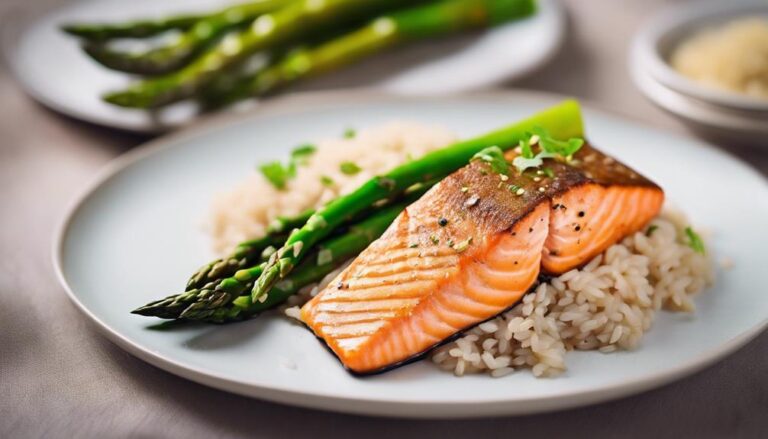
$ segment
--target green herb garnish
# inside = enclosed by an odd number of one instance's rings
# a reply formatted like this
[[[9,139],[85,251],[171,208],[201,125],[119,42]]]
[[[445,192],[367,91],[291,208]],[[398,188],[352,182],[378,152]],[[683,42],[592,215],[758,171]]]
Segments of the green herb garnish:
[[[483,161],[489,164],[494,173],[505,175],[508,174],[508,162],[505,160],[503,152],[498,146],[491,146],[480,151],[474,155],[470,161],[479,160]]]
[[[314,145],[310,144],[306,144],[296,147],[291,153],[291,160],[297,164],[306,165],[309,157],[315,153],[317,149]]]
[[[533,133],[526,139],[521,140],[519,145],[521,152],[519,156],[514,159],[512,163],[520,173],[524,172],[527,168],[539,168],[543,163],[543,159],[548,158],[558,158],[567,160],[584,145],[583,139],[577,138],[572,138],[565,141],[554,139],[547,130],[539,126],[532,128]],[[539,138],[537,142],[540,150],[537,154],[534,154],[531,141],[534,135]],[[548,171],[553,174],[551,169]]]
[[[331,178],[327,176],[324,175],[320,177],[320,179],[321,183],[325,186],[328,187],[332,186],[334,184],[334,180]]]
[[[289,167],[286,167],[278,161],[273,161],[260,166],[259,169],[266,179],[275,187],[281,190],[285,188],[288,180],[291,178],[291,171]]]
[[[701,254],[705,254],[705,247],[703,241],[699,235],[689,226],[685,228],[685,232],[688,238],[688,245],[696,252]]]
[[[653,233],[654,231],[658,229],[658,226],[656,225],[650,225],[646,231],[646,236],[650,237]]]
[[[340,164],[340,168],[341,172],[347,175],[354,175],[358,173],[362,170],[358,165],[353,162],[348,161]]]
[[[551,136],[547,130],[539,126],[533,127],[533,133],[539,137],[539,144],[542,150],[548,153],[557,155],[564,158],[569,158],[579,150],[584,145],[584,140],[580,138],[573,138],[563,141],[555,139]]]
[[[316,146],[309,144],[305,144],[299,146],[292,151],[290,159],[287,165],[284,165],[278,161],[270,162],[260,166],[259,170],[272,185],[281,190],[285,188],[288,180],[295,177],[298,165],[306,165],[310,156],[316,151]]]
[[[548,167],[544,167],[542,170],[545,175],[550,178],[554,178],[555,175],[553,170],[552,169]]]
[[[353,138],[356,136],[356,130],[351,128],[349,128],[344,131],[343,136],[348,139]]]

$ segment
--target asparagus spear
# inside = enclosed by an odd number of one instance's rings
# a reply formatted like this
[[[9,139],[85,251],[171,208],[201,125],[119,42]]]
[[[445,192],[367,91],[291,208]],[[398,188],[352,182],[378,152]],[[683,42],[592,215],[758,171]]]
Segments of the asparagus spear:
[[[109,68],[126,72],[145,75],[156,75],[171,72],[181,67],[196,55],[219,38],[225,31],[241,28],[263,14],[283,7],[293,0],[264,0],[257,2],[234,6],[199,20],[172,43],[143,52],[127,52],[113,49],[109,45],[98,42],[90,42],[84,46],[85,52],[98,62]]]
[[[266,236],[240,243],[231,254],[224,258],[214,260],[198,269],[190,278],[187,284],[186,290],[200,289],[211,283],[230,276],[240,269],[252,266],[269,255],[269,249],[283,244],[287,238],[286,231],[302,226],[314,212],[314,210],[308,210],[293,217],[278,217],[269,224]]]
[[[413,199],[409,199],[382,209],[363,221],[350,227],[347,233],[330,239],[319,245],[312,255],[300,264],[292,275],[274,286],[268,299],[262,302],[252,301],[249,295],[237,297],[233,303],[206,308],[191,304],[179,317],[190,320],[201,320],[218,323],[241,320],[281,303],[307,285],[318,282],[349,259],[357,255],[382,234],[397,216]],[[237,291],[247,292],[248,282],[240,282]]]
[[[182,293],[169,296],[163,299],[151,302],[132,311],[132,313],[147,316],[151,316],[168,319],[179,318],[188,307],[197,303],[204,303],[209,310],[226,305],[232,298],[236,297],[253,285],[253,281],[261,274],[264,264],[260,264],[249,268],[238,270],[233,276],[215,280],[200,288],[190,289]],[[199,309],[202,305],[196,305]]]
[[[94,23],[75,23],[62,25],[62,30],[72,35],[91,41],[103,41],[119,38],[146,38],[172,29],[185,30],[192,28],[199,22],[207,20],[218,20],[229,21],[233,23],[240,21],[244,15],[256,13],[258,15],[269,12],[292,0],[252,0],[247,3],[235,5],[215,12],[198,14],[185,14],[163,18],[139,20],[108,24]]]
[[[365,183],[356,190],[329,203],[311,216],[303,227],[290,235],[283,247],[271,255],[260,276],[256,281],[251,293],[253,302],[269,300],[269,291],[280,279],[286,279],[288,275],[316,244],[338,226],[345,216],[361,211],[379,200],[397,195],[410,186],[426,179],[443,178],[466,164],[474,154],[487,147],[496,145],[503,149],[508,149],[515,146],[536,126],[540,126],[552,133],[553,137],[560,138],[583,137],[583,128],[578,103],[572,100],[568,100],[538,113],[524,120],[479,137],[457,143],[442,149],[431,152],[418,159],[399,166],[384,175],[375,177]]]
[[[285,59],[273,66],[237,81],[230,81],[227,87],[221,86],[212,93],[207,93],[201,97],[202,104],[210,109],[222,106],[250,96],[261,96],[295,81],[335,69],[402,43],[452,32],[498,24],[503,22],[528,16],[536,10],[534,0],[444,0],[408,9],[379,17],[360,29],[347,34],[316,47],[291,52]]]
[[[276,246],[281,246],[287,238],[287,235],[282,234],[268,235],[263,237],[241,243],[236,248],[231,254],[223,258],[212,261],[198,269],[190,278],[186,286],[186,290],[199,289],[210,283],[225,277],[229,277],[240,269],[254,265],[261,259],[263,254]]]
[[[285,281],[276,287],[276,293],[269,301],[255,304],[241,300],[237,306],[228,305],[233,299],[248,292],[253,285],[253,281],[261,274],[264,264],[260,264],[246,269],[242,269],[225,278],[217,279],[199,288],[195,288],[145,305],[132,312],[136,314],[166,318],[184,318],[196,320],[222,320],[226,315],[230,319],[241,315],[242,311],[247,310],[252,313],[266,309],[284,300],[304,286],[318,281],[345,261],[361,251],[371,242],[376,239],[405,207],[425,192],[428,187],[424,186],[411,194],[404,201],[380,209],[366,219],[352,226],[343,234],[329,239],[320,245],[314,255],[323,257],[309,258],[289,281]]]
[[[190,97],[219,73],[241,61],[250,54],[263,50],[272,49],[312,34],[324,27],[343,25],[409,2],[409,0],[306,0],[294,2],[276,11],[259,16],[248,29],[223,39],[209,51],[179,71],[136,83],[125,90],[107,94],[103,99],[118,106],[142,108],[154,108]]]

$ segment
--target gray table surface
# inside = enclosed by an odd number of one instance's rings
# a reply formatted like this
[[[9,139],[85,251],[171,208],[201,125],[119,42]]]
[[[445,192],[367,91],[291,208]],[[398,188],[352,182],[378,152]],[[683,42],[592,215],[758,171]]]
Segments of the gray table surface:
[[[71,197],[108,161],[146,139],[84,124],[51,112],[30,100],[14,83],[5,64],[0,69],[0,307],[0,437],[299,437],[303,436],[424,437],[502,436],[509,437],[766,437],[768,433],[768,333],[764,333],[734,355],[697,374],[654,391],[595,406],[544,415],[464,421],[427,421],[382,419],[336,414],[288,407],[232,395],[181,379],[132,357],[102,337],[70,303],[55,278],[50,260],[50,247],[54,227]],[[626,70],[626,50],[630,37],[646,17],[661,5],[662,1],[569,0],[570,33],[557,61],[527,79],[505,86],[551,91],[581,97],[631,117],[671,131],[686,132],[681,125],[648,103],[632,85]],[[53,7],[62,0],[3,0],[0,4],[0,16]],[[768,175],[768,153],[723,145],[755,166]],[[312,87],[345,85],[326,81]]]

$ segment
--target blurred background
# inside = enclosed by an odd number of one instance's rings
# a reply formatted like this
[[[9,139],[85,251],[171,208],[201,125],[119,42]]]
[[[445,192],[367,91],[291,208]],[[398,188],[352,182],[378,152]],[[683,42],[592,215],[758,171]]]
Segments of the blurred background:
[[[0,34],[3,55],[0,70],[0,207],[0,350],[1,437],[70,437],[76,432],[98,436],[105,424],[94,421],[129,416],[106,435],[155,437],[161,434],[148,421],[170,421],[160,409],[169,401],[158,388],[181,393],[180,420],[210,403],[231,406],[235,421],[223,411],[209,415],[200,437],[258,431],[246,414],[253,408],[278,416],[309,418],[322,433],[333,433],[334,423],[343,420],[358,435],[377,423],[387,432],[386,421],[322,414],[244,399],[183,381],[132,358],[96,334],[61,293],[49,263],[50,238],[68,202],[109,160],[160,134],[262,104],[283,93],[362,87],[407,94],[444,95],[464,92],[525,89],[577,97],[585,103],[679,135],[697,137],[739,157],[768,176],[768,109],[765,97],[710,87],[670,63],[673,51],[704,27],[716,28],[735,18],[767,17],[765,1],[740,2],[637,0],[542,0],[536,13],[522,11],[504,18],[493,28],[484,20],[445,24],[446,35],[424,37],[426,27],[391,43],[386,18],[406,7],[428,6],[430,2],[404,2],[324,27],[291,43],[271,45],[268,56],[239,63],[216,87],[197,86],[209,99],[203,114],[171,93],[156,92],[171,80],[158,80],[188,67],[217,48],[225,65],[244,44],[223,30],[218,40],[179,58],[177,66],[163,66],[164,72],[150,71],[157,65],[133,55],[149,48],[177,44],[179,37],[153,37],[150,43],[103,42],[104,37],[73,28],[66,35],[59,26],[140,17],[170,17],[182,12],[213,11],[233,2],[206,0],[183,2],[171,0],[123,1],[3,0],[0,4]],[[703,438],[728,433],[743,437],[759,437],[766,423],[739,415],[755,407],[768,408],[765,371],[768,337],[765,333],[746,348],[713,367],[679,383],[631,399],[563,414],[559,419],[581,431],[586,414],[630,418],[639,411],[668,428],[662,436],[698,431]],[[305,55],[367,27],[382,38],[358,46],[354,57],[332,60],[329,74],[303,79]],[[442,433],[492,432],[507,427],[516,434],[537,430],[557,434],[553,426],[542,425],[543,416],[509,421],[441,424]],[[261,69],[281,64],[292,77],[274,91]],[[34,297],[32,317],[20,317],[11,303],[19,291]],[[765,35],[759,28],[741,39],[764,51],[754,55],[768,64]],[[727,392],[726,404],[691,408],[690,400],[720,399],[719,392]],[[73,383],[66,369],[82,368],[97,380]],[[271,31],[269,21],[244,20],[246,29]],[[428,424],[409,420],[409,433],[425,432]],[[739,381],[727,375],[729,368],[753,372]],[[206,84],[214,82],[216,56],[211,56]],[[756,66],[756,81],[768,84],[764,67]],[[608,434],[610,425],[591,425],[595,434]],[[31,325],[45,328],[55,339],[27,329]],[[138,408],[123,413],[129,401],[142,401]],[[725,59],[720,64],[737,70],[738,63]],[[176,87],[187,99],[190,86]],[[103,102],[103,95],[110,92],[112,103]],[[288,431],[299,434],[303,428],[297,425]],[[210,35],[197,29],[201,41]],[[85,424],[73,427],[73,416]],[[116,370],[128,378],[115,379]],[[270,426],[266,433],[281,433]],[[250,98],[263,93],[263,101]],[[127,106],[153,106],[150,110]]]

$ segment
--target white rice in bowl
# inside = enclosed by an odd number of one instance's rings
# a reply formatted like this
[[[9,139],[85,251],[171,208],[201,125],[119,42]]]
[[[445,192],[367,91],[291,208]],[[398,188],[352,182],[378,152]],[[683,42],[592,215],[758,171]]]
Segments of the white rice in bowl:
[[[689,248],[684,230],[689,223],[681,212],[667,210],[651,222],[650,228],[634,234],[614,245],[580,269],[575,269],[540,284],[512,309],[469,330],[459,338],[434,350],[428,358],[440,368],[459,376],[471,373],[485,373],[497,378],[527,367],[537,377],[555,376],[566,369],[565,354],[571,350],[598,350],[604,353],[636,348],[644,333],[650,329],[656,312],[661,309],[690,312],[694,309],[692,297],[714,281],[714,269],[710,258]],[[453,142],[456,137],[444,128],[407,122],[394,122],[358,132],[354,138],[328,140],[316,143],[317,149],[306,166],[299,167],[295,179],[289,181],[285,190],[278,190],[259,174],[254,174],[231,191],[220,196],[214,203],[209,229],[218,252],[227,251],[243,240],[262,235],[270,221],[278,216],[289,216],[317,207],[341,194],[348,193],[370,178],[410,159]],[[346,264],[325,277],[319,284],[306,286],[279,308],[289,317],[299,319],[299,307],[316,294],[345,268]],[[340,163],[351,160],[362,169],[356,175],[347,175],[340,171]],[[335,183],[329,187],[319,184],[322,176],[329,176]]]

